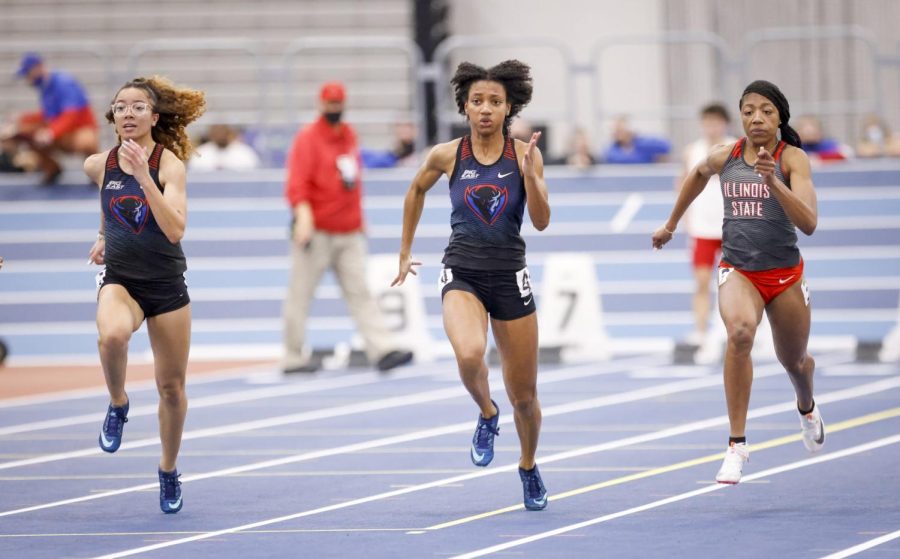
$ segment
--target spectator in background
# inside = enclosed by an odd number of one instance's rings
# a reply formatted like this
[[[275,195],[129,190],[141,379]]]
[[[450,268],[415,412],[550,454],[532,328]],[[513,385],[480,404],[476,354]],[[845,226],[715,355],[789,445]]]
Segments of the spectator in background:
[[[900,135],[896,134],[892,134],[885,122],[877,116],[873,114],[866,117],[862,123],[861,132],[861,137],[856,149],[856,155],[862,158],[891,157],[900,157]]]
[[[65,72],[48,70],[41,56],[35,53],[26,53],[22,58],[16,76],[25,79],[40,92],[41,110],[22,115],[18,122],[17,138],[27,143],[37,154],[39,167],[43,174],[43,184],[50,184],[56,181],[63,169],[53,156],[58,151],[87,157],[99,151],[99,137],[98,126],[83,87],[75,77]]]
[[[33,171],[37,169],[37,156],[30,150],[22,149],[19,141],[16,140],[15,124],[5,124],[0,129],[0,173],[19,173]]]
[[[214,171],[221,170],[238,171],[255,169],[260,166],[260,159],[257,153],[241,139],[239,132],[234,128],[225,124],[214,124],[208,129],[206,141],[198,147],[189,162],[189,169],[199,171]]]
[[[360,168],[361,160],[355,131],[349,124],[342,122],[345,98],[344,85],[338,82],[328,82],[320,90],[320,118],[297,133],[289,154],[285,193],[293,214],[291,253],[292,264],[287,296],[284,306],[284,354],[282,364],[284,372],[314,372],[320,365],[311,359],[311,352],[305,340],[307,318],[316,287],[326,269],[332,269],[340,285],[350,311],[365,342],[368,359],[383,371],[411,362],[412,352],[398,349],[367,286],[365,267],[367,256],[363,221]]]
[[[361,149],[362,164],[366,168],[389,168],[393,167],[418,165],[417,156],[415,152],[416,128],[413,123],[406,121],[395,123],[393,127],[394,135],[394,146],[389,150],[381,150]]]
[[[613,141],[603,154],[604,162],[614,164],[639,164],[660,162],[665,161],[671,150],[669,142],[664,139],[638,135],[631,127],[627,117],[618,117],[613,125]]]
[[[570,152],[563,162],[568,165],[582,169],[588,168],[595,164],[595,159],[592,154],[592,150],[590,144],[586,131],[580,128],[575,130],[571,140]]]
[[[802,148],[808,155],[812,161],[838,161],[852,157],[851,149],[832,138],[826,138],[819,118],[809,115],[798,117],[796,124],[796,129],[802,142]]]
[[[694,331],[688,335],[686,342],[693,345],[702,345],[706,335],[711,307],[710,282],[721,251],[724,204],[718,175],[713,175],[707,182],[704,188],[686,211],[685,216],[695,282],[692,304],[694,319]],[[706,160],[713,147],[737,141],[729,135],[730,118],[727,109],[721,103],[712,103],[702,109],[700,115],[701,137],[687,146],[683,155],[683,171],[676,184],[676,191],[680,189],[691,169]]]

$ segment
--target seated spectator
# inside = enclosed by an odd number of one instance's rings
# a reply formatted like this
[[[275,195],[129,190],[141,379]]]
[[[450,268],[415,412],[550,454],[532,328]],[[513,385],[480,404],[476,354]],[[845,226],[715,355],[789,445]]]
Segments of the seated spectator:
[[[402,166],[413,166],[418,165],[417,155],[415,151],[416,127],[412,122],[396,122],[393,127],[394,135],[393,147],[389,150],[361,149],[361,158],[364,168],[388,168]]]
[[[238,131],[229,125],[221,124],[213,124],[207,132],[207,141],[198,146],[189,162],[189,169],[199,171],[212,171],[223,170],[238,171],[260,168],[260,159],[257,153],[242,140]]]
[[[22,115],[18,120],[16,138],[28,144],[37,155],[39,168],[43,173],[43,184],[54,183],[63,170],[54,157],[56,151],[87,156],[99,152],[99,130],[83,87],[75,77],[65,72],[48,70],[41,56],[35,53],[26,53],[23,57],[16,75],[25,79],[40,92],[41,110]]]
[[[603,154],[603,158],[606,163],[619,164],[635,164],[652,163],[665,161],[671,150],[669,142],[664,139],[638,135],[631,127],[627,117],[619,117],[613,124],[613,142]]]
[[[578,168],[583,169],[590,167],[596,163],[595,159],[592,154],[592,150],[590,144],[586,131],[580,128],[575,130],[571,140],[570,152],[565,159],[565,164]]]
[[[900,157],[900,135],[896,134],[892,134],[885,122],[876,115],[868,115],[864,120],[862,124],[861,137],[856,149],[856,156],[863,158],[890,157]]]
[[[802,148],[812,160],[829,161],[840,161],[852,156],[851,149],[834,139],[825,137],[821,123],[818,118],[810,115],[805,115],[796,119],[794,126],[800,137],[802,144]]]

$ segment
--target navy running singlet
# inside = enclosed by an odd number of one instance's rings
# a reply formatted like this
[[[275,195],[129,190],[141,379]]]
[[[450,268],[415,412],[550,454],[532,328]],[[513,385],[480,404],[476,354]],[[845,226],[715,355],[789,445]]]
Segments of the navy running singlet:
[[[520,270],[525,267],[525,243],[520,234],[526,198],[523,176],[520,171],[512,138],[506,138],[503,152],[498,160],[488,165],[481,164],[474,156],[469,136],[464,136],[459,143],[453,172],[449,182],[449,192],[452,206],[451,223],[452,233],[442,262],[446,267],[479,270]]]
[[[181,277],[186,269],[186,261],[180,243],[171,244],[155,220],[142,188],[133,176],[125,173],[119,166],[117,155],[119,146],[109,151],[101,191],[101,203],[104,214],[105,232],[105,263],[107,268],[120,278],[136,280],[161,280]],[[148,162],[150,175],[160,191],[164,190],[159,181],[159,167],[164,147],[156,143]]]
[[[792,267],[799,264],[800,258],[795,227],[770,189],[744,159],[742,151],[747,138],[742,138],[735,145],[719,176],[724,200],[724,210],[722,260],[739,269],[753,271]],[[786,142],[780,141],[772,155],[776,162],[775,176],[790,188],[790,184],[783,173],[781,164]]]

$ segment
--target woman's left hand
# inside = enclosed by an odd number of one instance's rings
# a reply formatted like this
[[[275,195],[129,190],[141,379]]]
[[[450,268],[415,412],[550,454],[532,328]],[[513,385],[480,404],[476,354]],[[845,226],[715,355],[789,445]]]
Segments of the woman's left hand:
[[[129,139],[122,142],[120,150],[125,160],[131,168],[132,174],[139,182],[143,183],[143,179],[150,180],[149,167],[148,162],[149,156],[148,150],[133,140]]]
[[[541,135],[540,131],[533,133],[526,151],[523,158],[523,174],[531,178],[536,178],[536,172],[534,166],[534,153],[536,148],[536,144]]]

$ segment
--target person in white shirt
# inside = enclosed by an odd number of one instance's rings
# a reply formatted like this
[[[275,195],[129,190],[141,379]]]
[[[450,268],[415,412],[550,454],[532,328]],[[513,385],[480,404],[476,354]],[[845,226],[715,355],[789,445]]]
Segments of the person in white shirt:
[[[228,170],[235,171],[255,169],[260,167],[260,159],[257,153],[248,145],[241,140],[238,131],[228,125],[222,124],[213,124],[207,132],[208,141],[197,147],[194,154],[189,161],[189,169],[196,171],[209,171]]]
[[[695,283],[692,304],[694,319],[694,331],[687,336],[686,342],[690,344],[701,345],[706,335],[711,307],[711,299],[709,286],[713,271],[721,252],[722,239],[723,201],[718,175],[711,178],[701,193],[690,206],[686,214],[686,221]],[[719,103],[712,103],[702,108],[700,115],[701,137],[686,147],[683,156],[684,172],[685,174],[706,158],[714,146],[736,141],[728,134],[730,118],[726,107]],[[683,183],[684,174],[677,181],[676,189]]]

